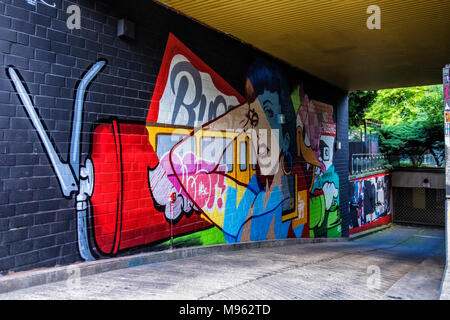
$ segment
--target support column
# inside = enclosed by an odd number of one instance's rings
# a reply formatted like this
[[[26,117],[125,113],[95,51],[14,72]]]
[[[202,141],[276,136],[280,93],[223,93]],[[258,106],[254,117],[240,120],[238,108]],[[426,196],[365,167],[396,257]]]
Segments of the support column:
[[[444,124],[445,146],[445,163],[446,187],[445,220],[446,261],[446,264],[441,287],[440,299],[444,299],[446,300],[450,299],[450,281],[449,258],[450,238],[449,240],[450,232],[450,64],[447,64],[443,70],[443,79],[444,101]]]

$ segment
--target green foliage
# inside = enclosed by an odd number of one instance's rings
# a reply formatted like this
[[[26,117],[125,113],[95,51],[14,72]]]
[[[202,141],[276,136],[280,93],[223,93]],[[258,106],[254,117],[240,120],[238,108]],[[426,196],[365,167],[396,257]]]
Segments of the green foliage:
[[[380,151],[388,156],[397,156],[410,157],[414,165],[416,162],[416,155],[423,155],[428,149],[425,145],[425,132],[421,121],[413,121],[411,122],[406,122],[394,125],[382,126],[379,132],[379,137]]]
[[[360,125],[364,119],[373,119],[381,122],[382,126],[378,130],[380,151],[389,156],[409,157],[414,165],[420,165],[423,160],[424,154],[431,153],[439,165],[443,163],[443,158],[438,156],[444,150],[443,96],[443,90],[442,85],[378,90],[352,93],[349,98],[349,117],[355,117],[349,121],[350,128]]]
[[[423,161],[424,154],[431,153],[435,159],[439,166],[442,164],[443,158],[438,156],[438,152],[442,152],[444,147],[443,122],[427,120],[412,120],[414,121],[404,122],[394,125],[383,126],[378,130],[380,151],[390,157],[394,156],[409,157],[414,166],[420,165]]]
[[[358,91],[349,93],[349,127],[354,130],[359,127],[363,124],[363,120],[368,109],[373,102],[377,95],[377,91]]]
[[[428,150],[432,155],[436,161],[439,167],[444,163],[445,159],[445,155],[444,150],[445,146],[444,137],[444,125],[443,116],[441,116],[440,119],[435,119],[427,121],[423,125],[425,133],[425,144],[428,148]]]
[[[417,120],[425,120],[433,122],[437,122],[441,120],[443,116],[443,92],[442,85],[437,85],[433,86],[429,86],[405,88],[378,90],[376,97],[373,101],[364,117],[366,119],[374,119],[380,121],[385,125],[393,125],[405,122],[409,122]]]

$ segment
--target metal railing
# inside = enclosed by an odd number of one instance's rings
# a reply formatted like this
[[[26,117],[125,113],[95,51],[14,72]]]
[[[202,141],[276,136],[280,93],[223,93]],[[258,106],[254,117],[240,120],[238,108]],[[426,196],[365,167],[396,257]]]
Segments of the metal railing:
[[[387,161],[387,157],[383,154],[353,154],[351,160],[351,174],[354,175],[383,169]]]

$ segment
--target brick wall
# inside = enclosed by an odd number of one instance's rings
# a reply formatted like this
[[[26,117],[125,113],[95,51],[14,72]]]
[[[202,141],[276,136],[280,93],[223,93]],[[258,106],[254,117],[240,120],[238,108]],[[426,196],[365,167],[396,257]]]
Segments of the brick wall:
[[[26,0],[1,0],[0,6],[0,160],[0,273],[66,264],[81,260],[77,242],[77,218],[74,199],[64,198],[45,150],[7,74],[7,66],[13,65],[19,72],[46,128],[63,161],[67,161],[72,123],[75,89],[86,70],[99,59],[107,59],[107,65],[90,86],[86,96],[83,119],[82,160],[91,153],[92,132],[99,124],[114,118],[127,123],[145,123],[163,58],[169,33],[173,34],[240,94],[244,96],[245,79],[249,65],[257,58],[262,57],[276,64],[291,83],[301,82],[311,98],[333,106],[338,139],[342,144],[342,149],[335,152],[334,166],[339,177],[340,199],[340,210],[343,221],[342,236],[348,236],[348,159],[347,125],[348,119],[347,100],[345,92],[267,55],[249,46],[149,1],[135,1],[132,6],[120,1],[80,1],[49,0],[45,2],[56,4],[56,8],[51,8],[37,0],[37,5],[28,4]],[[131,41],[121,40],[115,35],[118,18],[127,18],[136,23],[136,39]],[[69,30],[66,25],[66,7],[76,3],[81,9],[81,30]],[[138,246],[138,250],[147,250],[149,246]]]

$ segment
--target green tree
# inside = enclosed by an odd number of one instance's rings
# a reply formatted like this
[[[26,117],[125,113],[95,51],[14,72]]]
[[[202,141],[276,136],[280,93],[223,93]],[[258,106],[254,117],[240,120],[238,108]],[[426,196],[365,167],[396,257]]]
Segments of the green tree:
[[[443,126],[443,122],[433,121],[429,120],[417,120],[401,123],[394,125],[383,126],[378,130],[379,136],[380,151],[385,154],[391,159],[395,161],[400,157],[408,157],[414,166],[420,166],[423,161],[424,155],[429,152],[434,158],[438,166],[442,165],[444,159],[442,156],[444,147]]]
[[[382,123],[382,127],[378,130],[379,136],[380,151],[391,156],[396,155],[410,158],[414,166],[422,164],[424,154],[429,153],[433,156],[437,164],[441,165],[443,161],[444,135],[443,110],[443,90],[442,85],[429,86],[378,90],[364,113],[363,119],[372,119],[377,120]]]
[[[435,85],[433,86],[428,86],[404,88],[378,90],[375,98],[365,114],[364,119],[374,119],[380,121],[385,125],[393,125],[405,122],[409,122],[417,120],[427,120],[433,122],[437,122],[441,120],[443,116],[443,92],[442,85]]]
[[[354,130],[358,128],[363,124],[364,118],[374,100],[377,96],[377,91],[357,91],[349,93],[349,127]]]
[[[443,129],[444,125],[443,116],[439,119],[431,120],[427,121],[423,124],[423,128],[425,135],[425,141],[424,143],[428,150],[435,160],[436,164],[440,166],[444,163],[445,159],[445,155],[444,150],[445,146],[444,137],[444,131]]]
[[[414,167],[421,164],[424,154],[428,149],[425,145],[426,140],[423,125],[421,121],[413,121],[411,122],[406,122],[394,125],[382,126],[379,130],[379,139],[380,151],[388,156],[389,159],[394,160],[394,161],[399,159],[396,157],[409,157]]]

